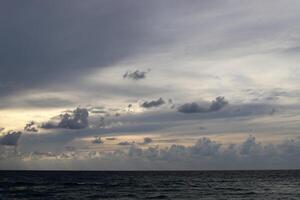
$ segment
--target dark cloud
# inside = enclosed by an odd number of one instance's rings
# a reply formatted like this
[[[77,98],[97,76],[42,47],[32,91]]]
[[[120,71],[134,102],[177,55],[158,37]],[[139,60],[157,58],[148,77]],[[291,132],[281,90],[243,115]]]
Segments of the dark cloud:
[[[92,141],[93,144],[103,144],[104,142],[101,138],[101,137],[96,136]]]
[[[36,123],[34,121],[30,121],[32,122],[27,123],[24,128],[24,131],[31,132],[38,132],[38,129]]]
[[[50,122],[43,123],[40,128],[49,129],[61,128],[68,129],[80,129],[87,128],[89,123],[88,122],[89,113],[87,109],[85,108],[76,108],[76,109],[69,114],[70,113],[65,113],[60,115],[59,117],[59,121],[57,122],[50,121]]]
[[[22,132],[18,131],[8,131],[8,132],[3,135],[5,136],[0,137],[0,144],[3,145],[13,146],[17,146],[19,139],[22,134]]]
[[[208,111],[208,109],[203,107],[197,103],[195,102],[191,103],[188,103],[184,104],[179,107],[178,106],[178,111],[184,113],[203,113]]]
[[[33,0],[30,0],[25,3],[21,1],[14,2],[10,1],[1,2],[0,11],[0,43],[3,48],[0,50],[1,58],[0,60],[1,72],[0,76],[1,84],[6,87],[0,87],[0,95],[21,90],[42,87],[46,85],[63,83],[74,80],[74,78],[88,73],[93,69],[106,67],[113,63],[138,52],[140,48],[147,49],[147,43],[155,41],[143,39],[151,35],[149,24],[144,20],[153,9],[155,5],[149,2],[129,1],[111,1],[107,0],[99,1],[90,0],[87,2],[76,0],[71,3],[67,1],[57,1],[40,3]]]
[[[138,144],[145,145],[149,144],[153,142],[152,138],[146,137],[145,137],[143,142]]]
[[[281,13],[282,3],[274,5],[263,5],[263,9],[269,11],[262,14],[258,9],[253,9],[252,3],[248,4],[238,4],[233,6],[232,2],[221,3],[217,1],[187,1],[190,3],[175,1],[152,1],[142,2],[135,0],[112,1],[106,0],[99,1],[91,0],[85,2],[75,0],[70,3],[64,0],[39,3],[33,0],[29,0],[25,3],[20,1],[2,1],[0,8],[0,43],[2,47],[0,63],[1,68],[0,79],[0,95],[11,92],[47,86],[55,88],[52,84],[63,86],[69,81],[76,82],[78,76],[83,76],[90,73],[95,69],[106,67],[134,56],[150,51],[156,52],[163,51],[167,54],[183,50],[190,54],[202,55],[217,51],[221,54],[230,50],[244,47],[259,41],[272,41],[271,34],[276,35],[286,34],[281,31],[296,32],[294,23],[298,17],[297,10],[289,11],[290,7],[286,7],[288,15],[277,20],[275,24],[273,23],[274,17]],[[176,42],[185,41],[183,45]],[[205,31],[200,27],[206,26]],[[220,26],[220,30],[215,29]],[[199,41],[199,37],[204,39]]]
[[[157,100],[147,101],[143,102],[140,106],[144,108],[147,108],[158,107],[166,103],[165,102],[162,98],[160,98]]]
[[[191,103],[187,103],[182,105],[178,107],[178,112],[187,113],[206,113],[218,111],[220,110],[227,105],[228,105],[228,101],[226,101],[224,97],[218,97],[214,100],[213,100],[209,106],[210,107],[205,107],[195,102]]]
[[[127,71],[123,76],[124,79],[139,80],[144,79],[146,78],[146,74],[150,71],[144,71],[136,70],[132,72],[131,71]]]
[[[125,146],[132,145],[133,143],[134,142],[122,141],[124,142],[119,142],[118,145]]]
[[[229,102],[225,100],[225,97],[218,97],[214,100],[213,100],[209,108],[209,110],[210,112],[217,111],[221,109],[227,105],[228,103]]]

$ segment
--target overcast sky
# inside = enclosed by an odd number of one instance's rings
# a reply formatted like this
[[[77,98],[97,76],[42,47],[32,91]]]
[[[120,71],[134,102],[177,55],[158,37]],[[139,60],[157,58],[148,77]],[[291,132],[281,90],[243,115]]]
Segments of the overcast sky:
[[[202,169],[265,169],[300,168],[300,91],[299,87],[300,81],[300,2],[296,0],[257,1],[188,0],[144,1],[139,0],[33,1],[6,1],[0,2],[0,169]]]

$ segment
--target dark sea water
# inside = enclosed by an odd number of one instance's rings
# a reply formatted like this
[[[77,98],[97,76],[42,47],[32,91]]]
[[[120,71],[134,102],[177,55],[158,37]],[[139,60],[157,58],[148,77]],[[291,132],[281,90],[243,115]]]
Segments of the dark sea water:
[[[73,171],[74,172],[60,171],[0,171],[0,199],[28,199],[32,200],[37,199],[114,199],[216,199],[295,199],[300,200],[300,171],[294,170],[289,171],[173,171],[169,172],[165,171],[105,172]]]

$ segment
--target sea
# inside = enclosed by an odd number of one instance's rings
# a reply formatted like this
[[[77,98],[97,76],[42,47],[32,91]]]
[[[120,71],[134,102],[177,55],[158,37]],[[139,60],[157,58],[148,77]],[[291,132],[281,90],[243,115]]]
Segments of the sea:
[[[27,199],[31,200],[40,199],[60,200],[105,199],[170,199],[205,199],[209,200],[222,199],[240,199],[248,200],[252,199],[277,200],[287,200],[291,199],[300,200],[300,170],[278,170],[274,171],[0,171],[0,200],[10,199],[21,200]]]

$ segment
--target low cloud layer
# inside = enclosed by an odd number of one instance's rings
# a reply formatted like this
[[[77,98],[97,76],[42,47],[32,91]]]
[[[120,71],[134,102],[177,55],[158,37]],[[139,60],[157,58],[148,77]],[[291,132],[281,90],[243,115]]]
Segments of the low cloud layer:
[[[290,140],[286,140],[276,144],[263,144],[257,141],[255,137],[249,136],[244,142],[237,144],[225,145],[205,137],[200,139],[194,144],[190,146],[180,145],[175,144],[168,147],[151,146],[147,148],[141,148],[133,143],[123,143],[131,148],[125,150],[117,150],[113,152],[100,152],[96,151],[82,152],[73,152],[58,154],[54,154],[50,152],[19,156],[14,158],[7,159],[5,163],[0,163],[0,168],[9,165],[9,161],[15,163],[14,168],[21,167],[28,163],[24,160],[35,158],[28,167],[34,169],[41,167],[51,161],[53,168],[58,169],[93,169],[149,169],[192,169],[196,170],[213,169],[295,169],[300,167],[300,160],[299,156],[300,150],[300,139]],[[88,160],[90,161],[88,165],[83,165]],[[2,158],[6,155],[2,154]]]
[[[187,113],[205,113],[218,111],[220,110],[227,105],[228,105],[228,101],[225,100],[225,97],[218,97],[214,100],[213,100],[209,106],[210,107],[206,107],[199,104],[195,102],[191,103],[187,103],[182,105],[178,107],[178,112]]]

